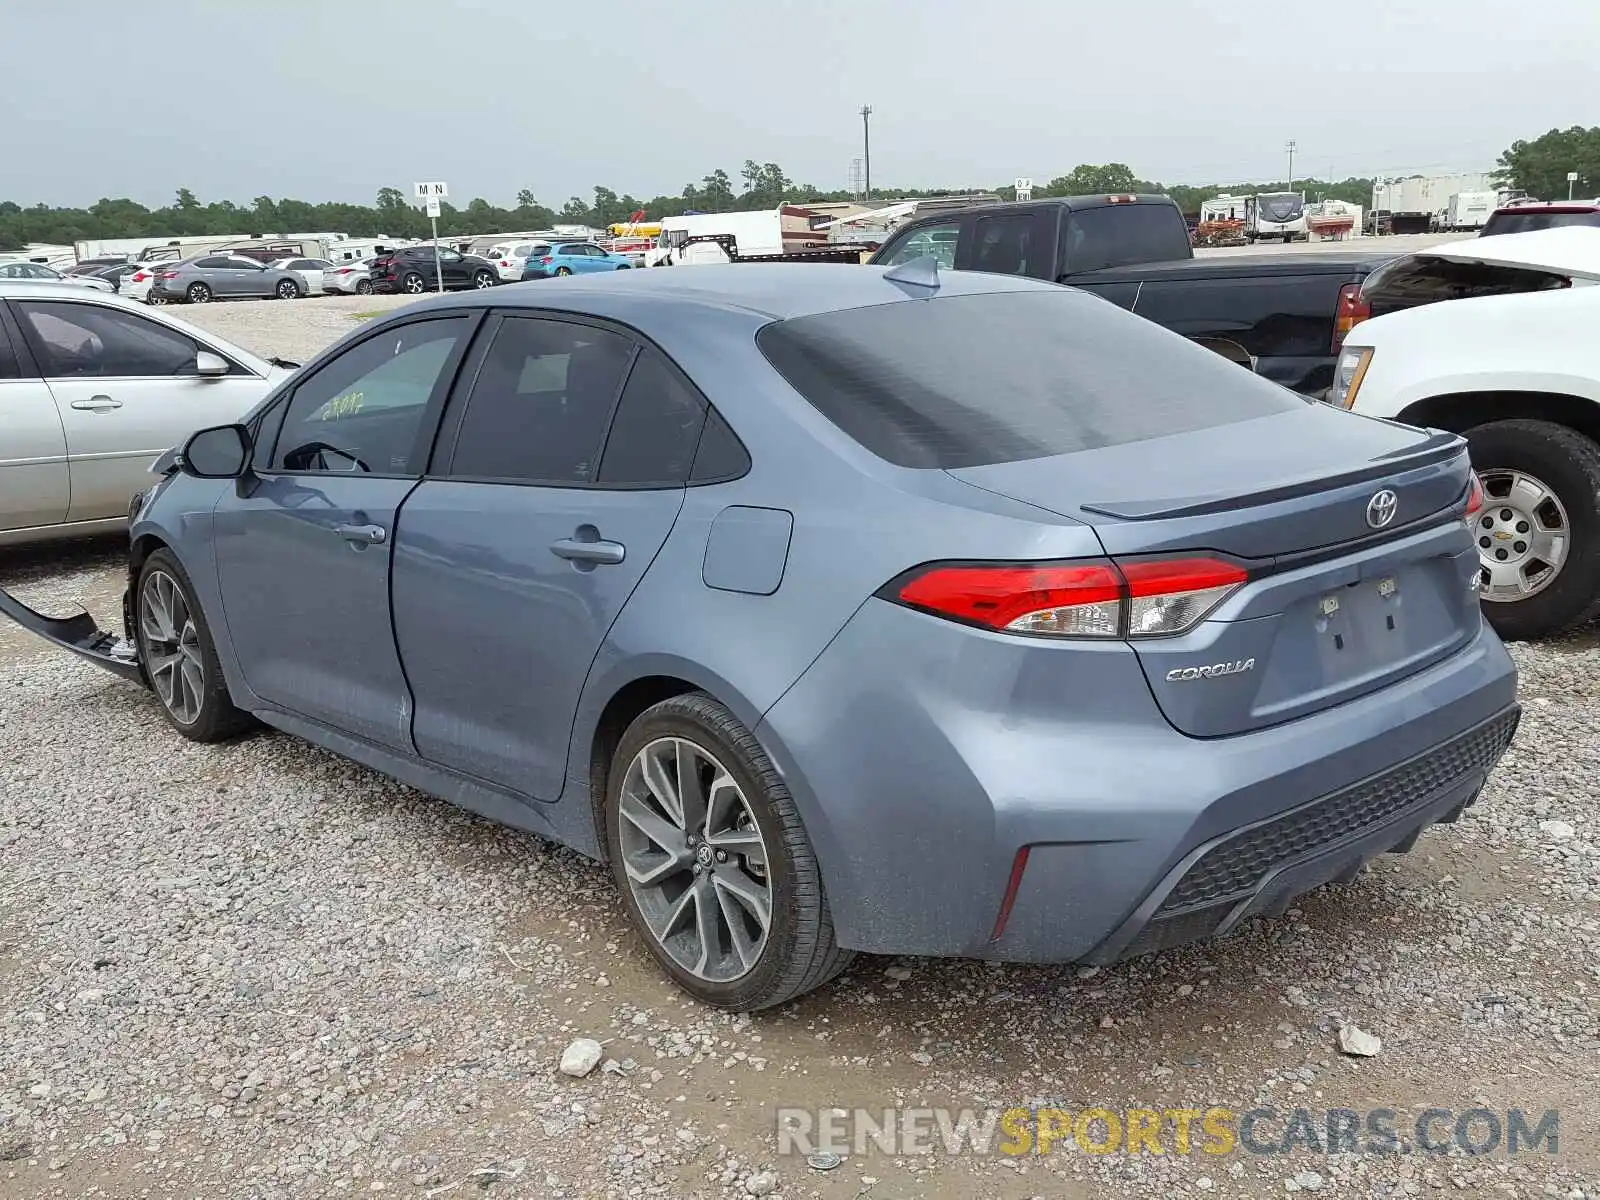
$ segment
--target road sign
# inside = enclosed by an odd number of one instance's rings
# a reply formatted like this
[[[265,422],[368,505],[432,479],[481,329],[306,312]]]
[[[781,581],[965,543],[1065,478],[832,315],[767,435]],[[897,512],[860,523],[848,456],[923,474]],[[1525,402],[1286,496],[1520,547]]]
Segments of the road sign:
[[[1570,183],[1576,183],[1579,179],[1579,174],[1576,172],[1568,172],[1565,179]]]
[[[1033,185],[1031,178],[1023,177],[1017,177],[1015,181],[1016,198],[1020,201],[1031,199],[1031,193]]]
[[[417,200],[426,200],[430,198],[437,198],[441,199],[448,198],[448,190],[446,182],[416,182],[414,186],[414,195]]]
[[[430,219],[437,220],[441,214],[441,203],[438,196],[430,194],[425,199],[426,214]]]
[[[443,293],[442,267],[438,242],[438,228],[437,223],[442,211],[441,201],[448,196],[447,184],[442,181],[414,182],[414,195],[416,199],[423,202],[427,216],[430,221],[433,240],[436,275],[436,287],[439,292]]]

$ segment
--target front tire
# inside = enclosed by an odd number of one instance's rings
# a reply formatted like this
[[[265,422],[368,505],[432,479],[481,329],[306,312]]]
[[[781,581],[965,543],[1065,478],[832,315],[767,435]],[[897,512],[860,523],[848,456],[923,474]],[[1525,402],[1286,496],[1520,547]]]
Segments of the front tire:
[[[422,293],[425,289],[425,282],[420,274],[415,272],[409,272],[403,277],[401,286],[404,293],[414,295]]]
[[[370,280],[359,280],[355,286],[356,293],[363,296],[367,296],[373,294],[373,286]]]
[[[1600,444],[1565,426],[1541,420],[1517,419],[1479,425],[1466,432],[1472,463],[1485,489],[1485,503],[1473,528],[1480,555],[1483,610],[1488,620],[1506,640],[1534,639],[1563,632],[1600,615]]]
[[[277,285],[276,294],[280,300],[291,300],[299,298],[302,294],[300,289],[292,280],[283,280]]]
[[[680,987],[708,1006],[735,1011],[754,1011],[780,1005],[825,983],[843,971],[854,955],[837,946],[817,861],[790,792],[758,741],[727,708],[701,692],[662,701],[639,716],[624,734],[611,762],[604,804],[608,858],[631,921],[657,961]]]
[[[169,550],[161,549],[152,553],[141,568],[136,593],[135,634],[141,662],[166,720],[185,737],[198,742],[215,742],[236,736],[255,725],[254,719],[232,703],[208,627],[187,574]]]
[[[196,304],[208,303],[212,298],[212,291],[206,284],[199,282],[190,284],[186,291],[186,298],[189,303]]]

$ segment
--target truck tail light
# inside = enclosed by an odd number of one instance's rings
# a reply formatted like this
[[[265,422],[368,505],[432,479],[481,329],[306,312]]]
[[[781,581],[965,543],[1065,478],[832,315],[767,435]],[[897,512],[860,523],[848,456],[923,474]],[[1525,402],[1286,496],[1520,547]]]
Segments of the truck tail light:
[[[1338,296],[1331,352],[1338,355],[1347,335],[1358,324],[1372,316],[1371,305],[1364,295],[1360,284],[1351,283],[1342,286]]]
[[[888,584],[879,596],[940,617],[1001,632],[1065,638],[1133,638],[1174,636],[1192,629],[1249,578],[1240,566],[1204,554],[1190,557],[1115,561],[1095,560],[1024,564],[935,564],[915,570]]]
[[[1469,529],[1473,526],[1479,514],[1485,506],[1486,500],[1485,493],[1480,480],[1474,471],[1471,477],[1467,495],[1467,500],[1464,512],[1464,519]]]

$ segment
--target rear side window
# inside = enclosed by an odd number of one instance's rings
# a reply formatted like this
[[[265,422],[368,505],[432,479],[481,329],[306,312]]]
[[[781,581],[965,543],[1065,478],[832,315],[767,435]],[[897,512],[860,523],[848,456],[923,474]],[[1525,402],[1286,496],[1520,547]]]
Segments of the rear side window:
[[[1051,288],[902,302],[773,322],[756,339],[767,359],[808,402],[866,449],[895,465],[918,468],[951,469],[1061,455],[1239,422],[1297,408],[1303,400],[1221,357],[1099,299],[1072,290]]]
[[[688,480],[705,419],[706,405],[656,351],[644,351],[634,365],[620,399],[603,455],[598,480],[602,486],[681,486]]]
[[[235,266],[235,261],[227,257],[209,257],[192,264],[196,269],[227,269]]]
[[[1098,270],[1110,267],[1190,258],[1192,254],[1187,228],[1179,211],[1173,205],[1130,203],[1073,210],[1068,216],[1063,243],[1061,273],[1071,273]]]
[[[998,274],[1048,275],[1048,263],[1040,260],[1044,253],[1043,240],[1039,235],[1040,219],[1036,212],[1025,212],[1000,216],[982,217],[975,222],[971,262],[971,269]]]
[[[633,349],[633,342],[617,334],[588,326],[550,319],[506,317],[472,385],[449,469],[454,477],[572,486],[588,485],[595,480],[596,462]]]

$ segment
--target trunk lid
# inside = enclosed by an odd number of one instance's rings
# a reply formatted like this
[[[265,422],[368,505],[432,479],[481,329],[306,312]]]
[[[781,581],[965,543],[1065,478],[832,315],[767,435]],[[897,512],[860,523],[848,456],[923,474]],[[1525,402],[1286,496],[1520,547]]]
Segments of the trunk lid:
[[[1354,699],[1426,668],[1472,641],[1482,623],[1476,592],[1477,551],[1460,515],[1471,475],[1464,440],[1454,434],[1424,431],[1309,404],[1300,410],[1204,430],[1047,458],[950,470],[964,482],[1091,525],[1113,559],[1212,553],[1237,561],[1251,577],[1194,629],[1179,637],[1131,639],[1157,703],[1174,727],[1193,737],[1221,737],[1267,727]],[[1375,498],[1389,492],[1393,509]]]

